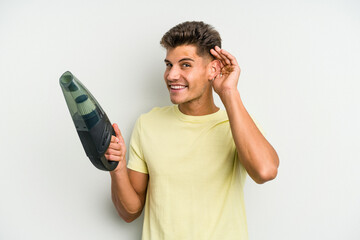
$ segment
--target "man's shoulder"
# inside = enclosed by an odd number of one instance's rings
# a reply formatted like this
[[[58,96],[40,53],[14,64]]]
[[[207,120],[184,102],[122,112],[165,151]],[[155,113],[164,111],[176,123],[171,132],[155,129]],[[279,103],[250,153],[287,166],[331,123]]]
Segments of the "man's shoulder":
[[[141,118],[151,118],[162,115],[173,114],[174,109],[174,105],[170,106],[156,107],[153,108],[149,111],[140,115]]]
[[[145,113],[141,114],[138,120],[142,122],[152,122],[156,121],[165,120],[174,116],[174,107],[176,107],[176,105],[170,105],[172,106],[155,107],[153,108],[149,111]]]
[[[158,107],[153,107],[151,110],[146,113],[142,114],[145,115],[152,115],[168,113],[172,112],[175,106],[176,105],[172,105],[168,106]]]

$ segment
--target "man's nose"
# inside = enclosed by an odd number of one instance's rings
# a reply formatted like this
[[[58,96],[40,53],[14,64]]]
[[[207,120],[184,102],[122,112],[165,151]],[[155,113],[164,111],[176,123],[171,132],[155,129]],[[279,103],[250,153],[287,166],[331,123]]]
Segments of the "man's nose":
[[[168,69],[167,80],[178,80],[180,77],[180,73],[179,69],[175,66],[173,66],[169,71]]]

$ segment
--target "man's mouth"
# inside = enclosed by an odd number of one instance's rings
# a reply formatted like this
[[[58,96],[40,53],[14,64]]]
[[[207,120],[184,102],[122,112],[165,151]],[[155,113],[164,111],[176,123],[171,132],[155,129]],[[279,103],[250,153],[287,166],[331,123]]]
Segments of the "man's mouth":
[[[183,85],[169,85],[171,90],[181,90],[187,88],[187,86]]]

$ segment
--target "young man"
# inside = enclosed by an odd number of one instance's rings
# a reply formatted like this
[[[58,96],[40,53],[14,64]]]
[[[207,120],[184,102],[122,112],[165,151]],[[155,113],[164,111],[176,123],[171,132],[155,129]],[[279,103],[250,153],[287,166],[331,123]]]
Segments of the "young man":
[[[209,25],[202,22],[184,22],[172,28],[162,37],[161,44],[167,51],[165,61],[166,67],[164,78],[173,106],[159,108],[155,108],[148,113],[141,115],[137,121],[131,139],[128,166],[125,159],[126,147],[118,126],[114,123],[115,135],[106,154],[107,159],[120,162],[118,167],[110,173],[112,181],[112,198],[119,215],[127,222],[131,222],[140,215],[145,205],[145,212],[142,239],[160,240],[165,239],[195,239],[199,240],[220,239],[224,240],[247,239],[247,230],[243,192],[245,178],[247,174],[257,183],[263,183],[276,178],[279,161],[276,152],[258,129],[244,107],[237,86],[240,73],[240,69],[235,58],[221,47],[220,34]],[[220,110],[214,103],[212,89],[220,96],[226,110]]]

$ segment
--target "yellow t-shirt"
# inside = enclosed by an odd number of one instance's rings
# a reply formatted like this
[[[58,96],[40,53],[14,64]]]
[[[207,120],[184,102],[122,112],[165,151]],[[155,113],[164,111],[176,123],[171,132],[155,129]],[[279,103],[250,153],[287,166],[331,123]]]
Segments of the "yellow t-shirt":
[[[168,107],[154,108],[148,113],[141,115],[137,121],[130,141],[128,168],[140,172],[149,174],[149,180],[144,211],[144,218],[142,240],[248,240],[243,191],[246,175],[246,171],[238,159],[226,111],[220,110],[215,113],[203,116],[189,116],[180,112],[177,105]]]

